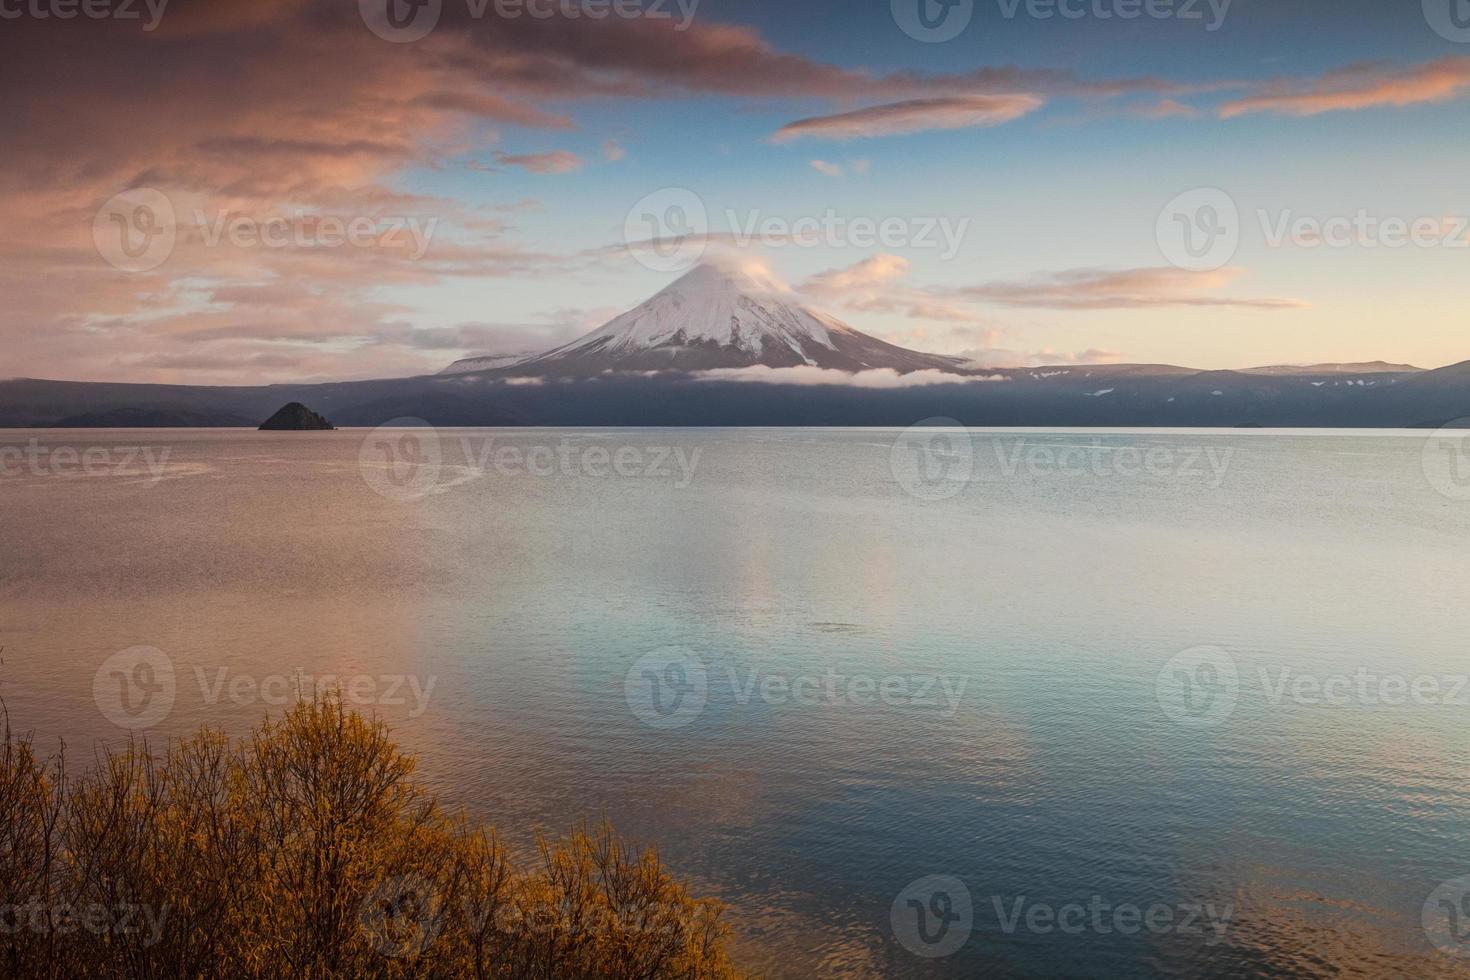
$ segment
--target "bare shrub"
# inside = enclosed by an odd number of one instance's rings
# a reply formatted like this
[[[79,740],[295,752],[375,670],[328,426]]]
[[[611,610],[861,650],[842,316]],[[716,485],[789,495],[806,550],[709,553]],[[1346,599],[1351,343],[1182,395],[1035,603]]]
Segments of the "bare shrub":
[[[11,977],[243,978],[429,977],[696,980],[737,977],[726,953],[720,904],[695,898],[662,866],[655,852],[630,849],[606,824],[539,844],[539,861],[518,869],[494,833],[449,814],[412,779],[414,760],[397,750],[386,729],[329,698],[299,704],[278,721],[266,721],[244,742],[207,729],[154,755],[145,742],[101,754],[87,773],[69,777],[62,754],[45,762],[5,722],[0,750],[0,971]]]

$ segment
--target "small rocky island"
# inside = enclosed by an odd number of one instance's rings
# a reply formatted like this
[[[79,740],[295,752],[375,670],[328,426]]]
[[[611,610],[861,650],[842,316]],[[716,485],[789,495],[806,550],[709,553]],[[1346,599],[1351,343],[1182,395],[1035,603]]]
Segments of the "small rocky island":
[[[284,406],[265,422],[259,426],[259,431],[296,431],[335,430],[334,426],[325,418],[298,402],[293,402]]]

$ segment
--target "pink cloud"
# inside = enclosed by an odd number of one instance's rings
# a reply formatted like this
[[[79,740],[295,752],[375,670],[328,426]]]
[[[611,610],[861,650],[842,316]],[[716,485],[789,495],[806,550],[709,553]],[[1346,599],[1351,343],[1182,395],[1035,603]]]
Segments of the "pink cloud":
[[[966,357],[972,366],[982,369],[1020,368],[1109,364],[1122,362],[1123,357],[1120,353],[1093,348],[1077,352],[1061,352],[1048,348],[1029,353],[997,348],[977,348],[963,351],[960,356]]]
[[[819,294],[838,295],[848,291],[891,283],[905,277],[911,264],[901,256],[885,253],[881,253],[844,268],[827,270],[810,277],[802,286],[802,290]]]
[[[569,151],[553,151],[551,152],[519,155],[497,152],[494,157],[498,163],[504,166],[519,167],[535,174],[565,174],[581,169],[584,163],[578,155]]]
[[[935,291],[912,287],[904,282],[910,268],[909,260],[893,254],[880,253],[846,267],[829,269],[810,277],[800,285],[800,291],[818,302],[859,312],[900,314],[909,319],[943,321],[960,324],[974,324],[982,318],[973,310],[936,295]]]
[[[800,285],[799,291],[820,303],[866,313],[900,313],[910,319],[938,320],[959,323],[975,323],[980,317],[973,311],[904,284],[910,265],[907,259],[893,254],[880,253],[843,268],[829,269],[810,277]]]
[[[1272,112],[1293,116],[1310,116],[1329,112],[1358,110],[1390,106],[1396,107],[1445,102],[1464,97],[1470,92],[1470,56],[1454,56],[1398,70],[1381,64],[1360,64],[1333,71],[1311,81],[1281,80],[1260,87],[1251,94],[1224,104],[1219,111],[1221,117],[1227,119],[1258,112]]]
[[[1080,80],[1071,71],[993,67],[958,73],[872,73],[780,51],[753,29],[700,20],[677,34],[664,20],[470,19],[464,4],[446,2],[439,28],[416,44],[389,45],[364,27],[355,4],[286,0],[201,3],[176,0],[154,33],[144,34],[116,21],[19,18],[0,29],[0,56],[10,83],[0,106],[0,130],[25,136],[9,141],[0,175],[0,339],[8,373],[142,381],[260,382],[415,373],[442,368],[449,343],[491,347],[495,338],[478,329],[414,330],[418,311],[382,299],[380,286],[435,286],[454,277],[556,276],[597,259],[551,254],[510,241],[512,204],[485,205],[404,192],[401,177],[409,167],[442,168],[494,146],[500,127],[574,130],[568,106],[707,93],[745,98],[817,100],[831,106],[883,103],[791,124],[794,135],[853,137],[997,123],[1035,111],[1044,98],[1172,97],[1189,90],[1157,78]],[[342,250],[209,247],[190,218],[193,212],[261,217],[300,210],[308,215],[437,217],[441,231],[419,260],[392,248]],[[155,187],[173,200],[184,226],[171,258],[152,272],[125,275],[101,261],[90,233],[99,206],[122,188]],[[966,315],[954,298],[872,282],[852,301],[937,319]],[[567,173],[586,162],[571,152],[504,154],[500,163],[540,173]],[[608,140],[602,156],[617,160],[622,148]]]
[[[1197,272],[1170,267],[1155,267],[1118,270],[1076,269],[1050,273],[1025,281],[998,282],[954,290],[953,295],[971,300],[1013,307],[1088,310],[1188,306],[1215,306],[1271,310],[1304,308],[1308,305],[1300,300],[1273,298],[1239,298],[1209,294],[1231,285],[1246,270],[1230,267],[1211,272]]]
[[[1164,99],[1142,109],[1142,115],[1147,119],[1163,119],[1181,117],[1187,118],[1197,116],[1197,111],[1192,107],[1174,99]]]
[[[1044,104],[1040,96],[1021,94],[1008,95],[978,95],[926,98],[874,106],[846,112],[797,120],[782,127],[770,139],[779,143],[806,137],[845,140],[906,134],[935,129],[944,130],[994,126],[1017,119],[1039,109]]]

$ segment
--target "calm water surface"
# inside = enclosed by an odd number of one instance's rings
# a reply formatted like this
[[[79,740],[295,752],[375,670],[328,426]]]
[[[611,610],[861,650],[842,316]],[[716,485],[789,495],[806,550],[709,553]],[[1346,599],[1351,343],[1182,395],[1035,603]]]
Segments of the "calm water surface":
[[[953,488],[945,450],[916,497],[892,466],[895,431],[448,430],[429,446],[443,464],[415,485],[364,432],[284,434],[229,431],[14,431],[0,432],[0,449],[36,441],[57,465],[0,475],[0,691],[17,726],[82,751],[127,737],[99,705],[118,682],[99,668],[116,652],[147,645],[169,658],[175,689],[154,737],[211,724],[244,733],[296,677],[374,677],[359,691],[422,758],[422,776],[524,848],[536,827],[559,831],[605,812],[623,832],[650,842],[700,890],[729,900],[743,962],[772,976],[1466,976],[1465,963],[1436,950],[1420,924],[1426,900],[1439,884],[1470,872],[1470,690],[1449,697],[1470,666],[1470,505],[1437,492],[1423,470],[1423,434],[975,434],[971,479]],[[1095,901],[1114,907],[1229,910],[1226,929],[1133,929],[1047,930],[1046,910]],[[921,925],[904,889],[934,874],[964,884],[972,915],[949,926],[964,943],[949,958],[916,957],[939,912],[962,914],[965,896],[946,883],[947,906],[920,887]],[[106,448],[110,463],[82,476],[55,448]],[[153,450],[121,467],[127,446]],[[623,476],[604,465],[625,448]]]

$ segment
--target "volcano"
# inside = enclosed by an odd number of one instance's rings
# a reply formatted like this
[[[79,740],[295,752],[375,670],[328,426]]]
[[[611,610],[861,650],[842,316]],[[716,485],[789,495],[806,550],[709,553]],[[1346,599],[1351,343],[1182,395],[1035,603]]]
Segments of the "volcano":
[[[589,376],[611,371],[696,371],[763,366],[775,368],[807,366],[853,372],[887,368],[902,374],[923,370],[964,371],[964,359],[914,351],[879,340],[800,303],[794,293],[758,269],[704,263],[641,304],[581,338],[556,349],[500,367],[496,373],[559,376]],[[460,361],[444,373],[463,373],[477,368]]]

